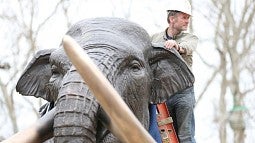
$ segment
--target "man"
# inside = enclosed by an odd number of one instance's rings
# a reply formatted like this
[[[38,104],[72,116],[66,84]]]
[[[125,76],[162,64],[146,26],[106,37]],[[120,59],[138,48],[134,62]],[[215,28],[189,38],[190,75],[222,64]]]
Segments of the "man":
[[[198,42],[198,38],[196,36],[189,33],[185,32],[188,28],[189,23],[191,15],[191,6],[188,0],[178,0],[171,3],[170,7],[167,11],[168,16],[167,17],[168,27],[163,32],[152,35],[152,43],[160,43],[164,42],[164,48],[169,49],[173,48],[177,50],[182,57],[190,68],[192,67],[192,52],[196,47]],[[195,143],[195,137],[194,139],[195,129],[195,123],[194,114],[193,110],[195,102],[194,90],[193,86],[186,89],[171,96],[169,100],[166,103],[171,116],[172,116],[176,133],[177,133],[180,143]]]

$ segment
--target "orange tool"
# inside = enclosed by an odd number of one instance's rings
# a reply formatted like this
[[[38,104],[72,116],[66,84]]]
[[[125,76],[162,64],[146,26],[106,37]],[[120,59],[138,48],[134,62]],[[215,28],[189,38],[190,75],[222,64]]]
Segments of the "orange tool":
[[[171,117],[169,112],[168,111],[166,103],[159,103],[161,104],[157,104],[157,113],[158,111],[157,118],[158,126],[159,128],[162,141],[162,143],[179,143],[175,130],[173,125],[173,121]]]

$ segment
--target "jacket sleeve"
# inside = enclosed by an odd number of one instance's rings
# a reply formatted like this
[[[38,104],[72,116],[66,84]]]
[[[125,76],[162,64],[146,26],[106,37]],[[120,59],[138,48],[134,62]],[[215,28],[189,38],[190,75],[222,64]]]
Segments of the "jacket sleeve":
[[[183,48],[185,48],[186,52],[185,54],[188,55],[192,55],[192,53],[195,49],[197,47],[198,41],[198,37],[194,35],[190,34],[188,34],[182,38],[181,37],[181,41],[178,41],[180,47],[181,46]]]

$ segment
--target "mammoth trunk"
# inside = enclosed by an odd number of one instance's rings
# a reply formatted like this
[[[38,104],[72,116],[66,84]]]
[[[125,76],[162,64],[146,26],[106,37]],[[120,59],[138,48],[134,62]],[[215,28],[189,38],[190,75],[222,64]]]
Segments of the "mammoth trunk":
[[[92,142],[96,142],[96,136],[95,138],[96,130],[96,114],[99,106],[92,94],[89,92],[88,88],[80,76],[73,67],[66,75],[64,78],[58,97],[56,104],[56,113],[54,119],[54,142],[85,142],[87,143]]]

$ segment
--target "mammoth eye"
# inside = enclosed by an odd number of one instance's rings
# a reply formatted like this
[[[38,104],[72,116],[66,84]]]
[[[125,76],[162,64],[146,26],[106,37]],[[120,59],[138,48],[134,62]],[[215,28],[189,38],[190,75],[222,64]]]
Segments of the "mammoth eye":
[[[138,61],[133,61],[131,64],[130,69],[134,72],[139,72],[137,71],[141,70],[142,66],[141,65]]]
[[[52,65],[51,70],[53,76],[57,76],[57,75],[61,74],[61,73],[57,67],[58,66]]]

